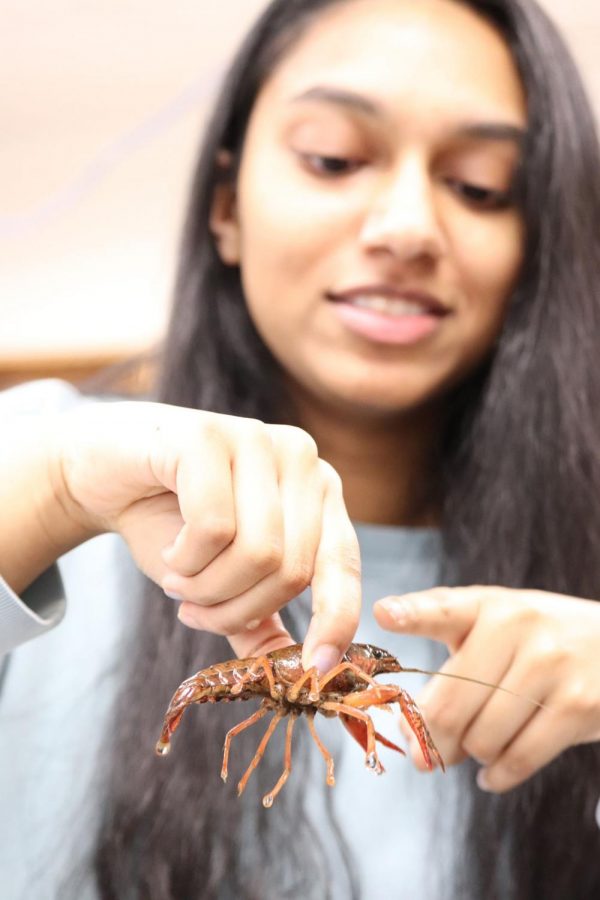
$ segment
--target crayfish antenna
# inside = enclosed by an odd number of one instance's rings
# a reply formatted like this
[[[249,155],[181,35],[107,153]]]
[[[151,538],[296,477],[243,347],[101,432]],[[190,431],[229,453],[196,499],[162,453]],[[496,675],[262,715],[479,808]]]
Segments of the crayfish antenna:
[[[483,680],[468,676],[448,672],[440,671],[427,670],[419,668],[408,668],[402,667],[402,673],[422,674],[430,676],[439,676],[462,681],[476,685],[485,687],[508,694],[518,699],[521,699],[541,709],[548,710],[550,707],[528,696],[518,693],[500,685],[494,684]]]

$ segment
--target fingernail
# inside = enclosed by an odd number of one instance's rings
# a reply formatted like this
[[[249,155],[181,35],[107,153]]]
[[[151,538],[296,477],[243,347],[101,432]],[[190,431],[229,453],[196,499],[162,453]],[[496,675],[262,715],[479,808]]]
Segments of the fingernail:
[[[487,792],[492,791],[490,786],[486,769],[480,769],[477,774],[476,779],[477,784],[480,789]]]
[[[413,605],[407,600],[402,598],[387,598],[379,601],[379,606],[387,612],[396,624],[402,626],[407,624],[415,619],[415,613]]]
[[[316,666],[318,673],[322,675],[328,673],[340,660],[341,655],[339,649],[333,645],[326,644],[318,646],[313,652],[310,662],[311,666]]]
[[[173,600],[178,602],[182,602],[184,598],[180,595],[170,591],[166,590],[164,592],[167,597]]]
[[[247,622],[246,627],[247,631],[252,631],[258,628],[261,623],[261,619],[254,619]]]
[[[177,614],[178,620],[188,627],[198,629],[199,626],[194,617],[187,610],[185,606],[181,606]]]

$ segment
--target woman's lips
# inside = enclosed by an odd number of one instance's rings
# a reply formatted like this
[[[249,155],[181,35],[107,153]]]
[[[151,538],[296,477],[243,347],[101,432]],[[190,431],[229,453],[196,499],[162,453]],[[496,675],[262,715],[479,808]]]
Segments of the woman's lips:
[[[438,329],[449,310],[436,298],[418,291],[401,291],[384,286],[380,287],[358,288],[338,293],[328,293],[326,296],[339,320],[350,330],[369,340],[380,343],[403,345],[413,344],[429,336]]]

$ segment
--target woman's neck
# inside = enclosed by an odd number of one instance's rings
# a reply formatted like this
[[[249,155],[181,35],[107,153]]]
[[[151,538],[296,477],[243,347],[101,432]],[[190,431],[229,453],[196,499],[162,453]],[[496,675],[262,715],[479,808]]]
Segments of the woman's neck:
[[[432,407],[394,416],[344,414],[304,397],[295,397],[299,424],[313,436],[319,448],[319,455],[333,466],[342,478],[345,502],[350,515],[356,521],[377,524],[416,526],[435,526],[439,517],[439,489],[438,446],[440,410]]]

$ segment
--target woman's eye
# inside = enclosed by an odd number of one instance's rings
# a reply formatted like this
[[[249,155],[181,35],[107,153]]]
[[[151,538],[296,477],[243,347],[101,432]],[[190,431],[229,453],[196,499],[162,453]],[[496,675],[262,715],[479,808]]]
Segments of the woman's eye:
[[[340,176],[352,173],[358,169],[361,164],[360,160],[342,157],[317,154],[300,153],[300,157],[304,164],[312,171],[325,176]]]
[[[512,195],[510,191],[499,191],[468,183],[453,179],[447,179],[448,185],[466,201],[471,205],[480,209],[489,210],[497,210],[506,208],[511,205],[512,199]]]

